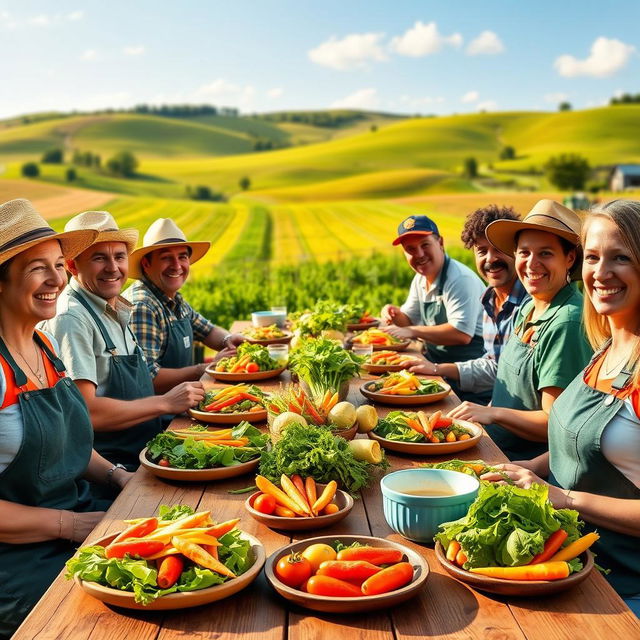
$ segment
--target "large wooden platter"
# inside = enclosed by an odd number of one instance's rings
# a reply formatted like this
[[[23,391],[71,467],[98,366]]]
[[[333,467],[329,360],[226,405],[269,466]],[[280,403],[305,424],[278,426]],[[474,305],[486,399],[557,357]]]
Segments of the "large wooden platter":
[[[287,368],[285,367],[281,367],[277,369],[250,373],[241,373],[219,372],[215,371],[215,365],[213,364],[206,368],[206,373],[217,380],[223,382],[235,383],[256,381],[269,379],[277,377]]]
[[[360,392],[367,398],[376,403],[398,406],[412,406],[428,404],[442,400],[451,393],[451,387],[447,383],[438,381],[438,384],[445,389],[440,392],[429,394],[401,395],[393,395],[380,393],[370,390],[370,387],[377,383],[371,380],[360,387]]]

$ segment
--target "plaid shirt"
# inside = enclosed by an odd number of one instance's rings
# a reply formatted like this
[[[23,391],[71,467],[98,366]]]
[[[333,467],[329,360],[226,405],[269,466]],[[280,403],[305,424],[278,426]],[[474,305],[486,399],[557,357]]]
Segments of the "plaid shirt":
[[[133,304],[130,324],[131,328],[144,352],[151,375],[155,378],[160,368],[159,360],[164,356],[167,348],[169,331],[167,316],[171,319],[190,318],[195,340],[203,341],[216,326],[193,309],[178,292],[173,300],[147,279],[136,280],[122,295]]]

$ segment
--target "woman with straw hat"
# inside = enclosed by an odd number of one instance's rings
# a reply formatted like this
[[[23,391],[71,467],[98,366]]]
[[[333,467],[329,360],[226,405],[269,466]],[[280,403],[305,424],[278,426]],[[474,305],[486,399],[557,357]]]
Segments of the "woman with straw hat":
[[[556,507],[576,509],[592,528],[596,527],[600,538],[594,548],[599,564],[610,571],[606,577],[635,613],[640,614],[640,314],[640,201],[617,200],[593,211],[587,218],[582,234],[585,257],[582,272],[585,293],[584,306],[585,328],[591,345],[598,350],[588,366],[580,372],[554,404],[549,417],[549,453],[521,465],[502,465],[502,469],[519,486],[526,488],[533,482],[542,483],[541,477],[550,479],[549,497]],[[489,475],[486,479],[497,481],[504,477]]]
[[[93,433],[86,405],[75,385],[65,375],[64,365],[56,355],[56,346],[51,336],[35,330],[36,323],[54,316],[58,296],[66,284],[65,259],[74,257],[90,245],[96,235],[95,231],[55,232],[26,199],[18,199],[0,205],[0,584],[0,637],[9,637],[74,552],[74,543],[81,542],[101,519],[107,505],[92,500],[87,479],[124,486],[130,476],[95,453],[92,448]]]
[[[514,329],[501,355],[491,403],[488,407],[465,402],[450,413],[453,418],[473,420],[486,425],[488,433],[509,459],[529,459],[546,451],[548,414],[555,400],[588,361],[591,353],[581,325],[582,294],[571,284],[571,279],[579,279],[581,261],[580,240],[580,219],[573,211],[551,200],[540,200],[522,221],[501,220],[491,223],[486,230],[488,241],[505,253],[515,254],[516,273],[532,299],[520,309],[514,324]]]

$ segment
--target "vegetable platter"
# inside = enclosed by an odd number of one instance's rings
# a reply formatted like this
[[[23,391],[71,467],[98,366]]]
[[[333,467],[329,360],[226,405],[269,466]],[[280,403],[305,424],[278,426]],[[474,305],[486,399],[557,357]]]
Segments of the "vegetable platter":
[[[260,491],[253,494],[245,501],[245,508],[254,519],[271,528],[292,531],[297,531],[318,529],[333,525],[345,518],[353,507],[354,501],[350,495],[338,489],[335,481],[326,484],[317,484],[311,475],[303,480],[299,475],[288,476],[283,475],[279,487],[262,476],[257,476],[256,483]]]
[[[252,327],[245,329],[242,333],[249,343],[262,345],[277,344],[285,344],[290,342],[293,336],[292,332],[283,331],[274,324],[267,327]]]
[[[197,409],[189,409],[188,413],[194,419],[198,421],[215,424],[238,424],[243,421],[254,423],[266,420],[267,412],[264,404],[267,399],[267,395],[254,385],[239,384],[229,387],[206,390],[204,400],[200,402]]]
[[[425,378],[420,378],[407,371],[399,371],[384,376],[378,380],[365,383],[360,389],[361,393],[370,400],[380,403],[399,406],[406,406],[427,404],[443,400],[451,391],[451,386],[442,381]]]
[[[335,535],[308,539],[285,546],[270,556],[265,565],[265,574],[269,583],[284,598],[307,609],[331,613],[353,613],[377,610],[394,606],[416,595],[423,586],[429,574],[429,566],[422,556],[408,547],[386,539],[366,536]]]
[[[419,455],[441,455],[458,452],[476,446],[482,438],[483,432],[482,428],[471,422],[460,420],[453,420],[445,416],[439,411],[429,414],[423,411],[414,412],[392,411],[384,418],[379,420],[377,426],[367,434],[369,438],[379,441],[383,448],[398,452]]]
[[[384,350],[374,351],[374,352],[362,365],[362,369],[372,374],[379,374],[400,371],[421,363],[422,360],[414,356],[401,354],[396,351]]]
[[[267,446],[268,437],[246,421],[232,428],[212,431],[197,424],[189,429],[166,431],[155,436],[140,454],[140,461],[143,467],[158,477],[173,480],[199,482],[220,480],[255,471],[259,463],[261,451]]]
[[[349,340],[350,344],[371,344],[374,351],[381,350],[404,351],[411,345],[411,339],[400,340],[378,328],[371,328],[359,333],[354,334]]]
[[[262,345],[245,342],[238,346],[236,355],[228,358],[224,358],[217,362],[210,365],[206,370],[207,374],[222,382],[241,382],[263,380],[276,377],[282,373],[286,367],[280,365],[270,356],[266,347]]]
[[[72,579],[88,594],[110,605],[139,610],[166,610],[193,607],[227,598],[248,586],[259,575],[265,560],[265,549],[258,539],[236,528],[238,519],[217,524],[213,522],[209,511],[195,513],[187,506],[180,505],[172,508],[161,506],[159,516],[126,521],[127,528],[118,534],[110,534],[80,549],[77,555],[67,562],[67,578]]]

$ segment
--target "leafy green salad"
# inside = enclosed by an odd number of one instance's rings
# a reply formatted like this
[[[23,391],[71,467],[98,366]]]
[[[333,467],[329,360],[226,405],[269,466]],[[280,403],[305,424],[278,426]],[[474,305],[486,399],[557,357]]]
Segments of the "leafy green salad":
[[[384,418],[379,420],[377,425],[373,431],[377,435],[388,440],[419,443],[432,441],[427,439],[425,435],[411,426],[418,418],[418,414],[414,412],[396,411],[392,411]],[[454,434],[451,441],[456,441],[462,436],[471,436],[474,434],[469,430],[449,418],[443,419],[444,424],[434,429],[431,433],[438,442],[445,442],[448,433]]]

